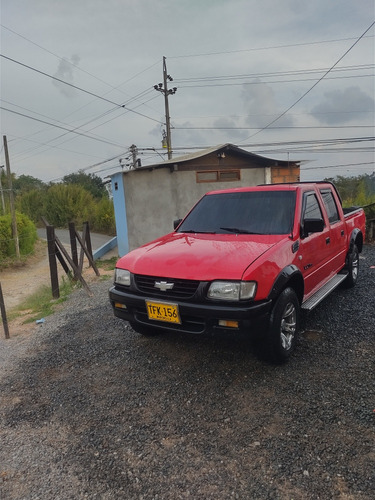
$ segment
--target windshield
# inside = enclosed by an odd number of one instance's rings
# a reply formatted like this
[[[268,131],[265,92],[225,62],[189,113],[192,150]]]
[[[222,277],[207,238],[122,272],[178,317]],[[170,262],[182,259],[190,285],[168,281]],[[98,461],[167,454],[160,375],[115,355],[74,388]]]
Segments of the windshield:
[[[280,234],[291,234],[293,224],[295,201],[295,191],[255,191],[253,192],[238,192],[214,194],[204,196],[178,228],[178,232],[214,233],[225,234],[229,233],[244,234],[259,234],[263,235]]]

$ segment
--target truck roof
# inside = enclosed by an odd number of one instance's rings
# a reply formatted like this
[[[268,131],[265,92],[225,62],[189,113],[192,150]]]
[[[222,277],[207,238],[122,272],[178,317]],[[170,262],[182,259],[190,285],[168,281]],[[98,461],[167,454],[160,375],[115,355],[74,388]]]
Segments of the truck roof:
[[[233,188],[225,188],[227,189],[208,191],[207,195],[226,193],[242,192],[261,191],[295,191],[299,188],[303,186],[312,189],[317,185],[322,186],[331,187],[337,192],[336,188],[331,182],[323,181],[319,181],[315,182],[303,182],[285,183],[269,184],[265,184],[254,186],[241,187]]]

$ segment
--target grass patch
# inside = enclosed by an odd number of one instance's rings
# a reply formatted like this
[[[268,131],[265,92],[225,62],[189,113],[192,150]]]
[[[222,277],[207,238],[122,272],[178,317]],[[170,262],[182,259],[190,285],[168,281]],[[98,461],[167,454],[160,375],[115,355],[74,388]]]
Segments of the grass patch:
[[[19,259],[15,257],[11,257],[0,259],[0,271],[18,270],[19,269],[25,267],[30,264],[31,265],[36,260],[44,256],[47,248],[47,242],[41,240],[37,240],[34,246],[34,251],[27,255],[21,255]]]
[[[81,287],[80,283],[76,282],[71,279],[63,277],[62,281],[59,286],[60,292],[60,296],[57,300],[52,297],[51,287],[46,285],[41,286],[37,292],[27,298],[24,303],[11,311],[9,315],[9,320],[15,319],[16,317],[23,316],[25,317],[24,324],[34,322],[39,319],[46,317],[54,313],[59,305],[66,301],[72,291]]]
[[[0,260],[0,271],[8,270],[11,269],[17,269],[25,266],[30,256],[31,255],[23,256],[21,255],[19,259],[15,257],[10,257],[4,258]],[[34,253],[30,254],[34,256]]]
[[[114,256],[113,258],[101,260],[100,258],[96,263],[96,265],[101,268],[101,269],[111,271],[109,270],[114,270],[116,264],[119,259],[119,257]]]

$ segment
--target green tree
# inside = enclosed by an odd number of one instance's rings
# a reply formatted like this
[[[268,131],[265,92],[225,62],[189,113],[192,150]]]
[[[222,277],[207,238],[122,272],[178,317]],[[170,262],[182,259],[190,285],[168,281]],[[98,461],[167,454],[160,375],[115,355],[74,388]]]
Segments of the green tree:
[[[47,186],[41,180],[32,176],[28,175],[20,175],[19,177],[15,177],[12,182],[14,190],[16,194],[21,193],[28,192],[32,190],[41,189],[45,188]]]
[[[69,174],[63,177],[63,184],[71,184],[78,185],[82,187],[92,194],[93,197],[99,199],[99,198],[108,197],[108,194],[106,189],[101,178],[94,174],[87,174],[81,170],[76,173]]]
[[[36,225],[25,215],[18,212],[16,213],[17,229],[18,232],[20,255],[27,255],[32,253],[34,249],[34,245],[37,239]],[[0,216],[0,261],[16,255],[15,244],[12,232],[12,219],[10,214]]]
[[[45,205],[47,193],[47,190],[33,189],[20,194],[16,198],[16,206],[19,211],[27,215],[34,223],[38,224],[41,218],[46,212]]]
[[[49,188],[46,195],[45,206],[45,215],[49,223],[57,227],[67,227],[69,222],[74,222],[79,225],[86,221],[92,222],[95,207],[95,203],[93,195],[81,186],[72,184],[56,184]]]
[[[116,234],[115,218],[114,213],[113,201],[108,198],[103,198],[95,203],[95,208],[94,219],[92,222],[92,229],[99,232],[103,232],[109,235]]]

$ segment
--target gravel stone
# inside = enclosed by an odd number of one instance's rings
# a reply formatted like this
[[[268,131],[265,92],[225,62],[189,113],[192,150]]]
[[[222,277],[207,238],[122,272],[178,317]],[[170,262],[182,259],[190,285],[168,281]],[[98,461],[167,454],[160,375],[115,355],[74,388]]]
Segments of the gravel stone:
[[[375,245],[366,245],[360,259],[360,276],[355,289],[339,288],[312,312],[303,318],[303,329],[295,354],[287,364],[274,366],[258,358],[250,341],[243,335],[190,336],[168,332],[152,338],[137,335],[127,323],[114,317],[108,299],[109,279],[92,285],[93,298],[80,289],[72,295],[62,310],[47,319],[31,336],[23,335],[0,342],[0,500],[137,499],[151,500],[202,499],[315,499],[369,500],[375,496],[375,380]]]

